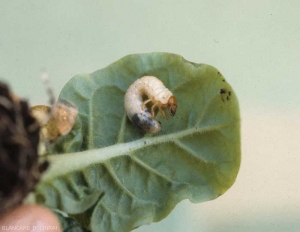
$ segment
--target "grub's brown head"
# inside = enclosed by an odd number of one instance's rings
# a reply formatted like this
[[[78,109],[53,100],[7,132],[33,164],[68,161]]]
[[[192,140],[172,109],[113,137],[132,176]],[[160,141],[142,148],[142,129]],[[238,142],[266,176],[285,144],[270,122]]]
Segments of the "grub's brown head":
[[[175,97],[173,96],[171,96],[168,101],[168,108],[171,115],[172,116],[174,116],[176,112],[177,106],[177,101]]]

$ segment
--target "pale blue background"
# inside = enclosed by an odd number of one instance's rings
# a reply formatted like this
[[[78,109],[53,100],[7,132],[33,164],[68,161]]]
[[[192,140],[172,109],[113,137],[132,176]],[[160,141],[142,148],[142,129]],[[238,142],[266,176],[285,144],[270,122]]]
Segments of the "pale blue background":
[[[29,99],[32,104],[46,103],[48,98],[40,78],[40,69],[46,69],[49,73],[51,82],[57,95],[67,80],[78,73],[89,73],[106,66],[127,54],[160,51],[176,53],[191,61],[210,64],[218,68],[234,88],[239,98],[242,116],[243,158],[241,170],[236,183],[225,195],[214,201],[194,205],[186,201],[178,205],[171,215],[161,222],[139,228],[137,232],[163,231],[184,232],[209,231],[300,231],[300,148],[299,144],[300,132],[300,71],[300,2],[296,0],[251,0],[202,0],[195,1],[155,0],[151,1],[135,0],[120,1],[115,0],[99,1],[68,0],[60,1],[25,0],[21,1],[0,0],[0,78],[8,81],[16,93]]]

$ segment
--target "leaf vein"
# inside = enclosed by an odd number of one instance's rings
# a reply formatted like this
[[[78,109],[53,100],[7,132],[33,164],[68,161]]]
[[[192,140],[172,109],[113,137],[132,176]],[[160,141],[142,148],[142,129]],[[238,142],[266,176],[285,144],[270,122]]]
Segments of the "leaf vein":
[[[119,130],[117,143],[122,143],[124,142],[124,138],[126,123],[126,117],[127,117],[126,113],[125,113],[122,118],[120,130]]]
[[[204,115],[205,115],[207,110],[211,105],[214,99],[217,99],[215,98],[220,96],[218,95],[214,95],[214,96],[210,98],[208,103],[206,104],[205,105],[205,106],[202,111],[202,112],[199,117],[195,124],[195,126],[199,126],[203,119]]]
[[[173,184],[175,183],[179,183],[177,181],[173,180],[159,172],[155,169],[146,164],[140,159],[135,156],[134,158],[133,156],[131,157],[133,161],[134,161],[142,167],[151,173],[153,173],[163,179],[164,179],[169,182]]]
[[[189,154],[194,158],[198,160],[203,163],[207,164],[209,163],[213,163],[213,162],[205,160],[203,157],[199,157],[199,153],[198,153],[193,149],[192,149],[181,141],[179,140],[174,140],[174,144],[178,146],[180,148],[185,151]]]
[[[157,203],[138,198],[136,195],[135,195],[128,189],[126,187],[120,180],[116,173],[114,171],[110,164],[104,164],[105,167],[119,188],[124,191],[127,195],[136,200],[152,204],[157,205]]]
[[[106,163],[105,165],[104,163],[104,166],[107,170],[111,176],[112,178],[120,189],[124,191],[127,195],[133,198],[136,198],[134,194],[130,191],[123,185],[118,177],[114,171],[110,164]]]

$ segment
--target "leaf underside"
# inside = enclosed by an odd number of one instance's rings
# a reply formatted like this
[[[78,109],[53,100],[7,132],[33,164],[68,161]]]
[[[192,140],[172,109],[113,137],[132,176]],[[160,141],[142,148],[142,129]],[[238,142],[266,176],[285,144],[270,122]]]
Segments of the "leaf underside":
[[[67,83],[60,94],[60,98],[76,104],[79,110],[79,117],[71,133],[61,138],[52,149],[52,154],[67,153],[82,151],[78,154],[50,155],[54,159],[53,166],[58,165],[57,171],[52,175],[51,171],[38,186],[36,190],[36,200],[49,207],[60,209],[75,218],[82,226],[95,231],[129,231],[142,225],[161,220],[169,214],[178,202],[186,198],[193,202],[201,202],[214,199],[222,194],[234,183],[239,169],[241,153],[240,145],[240,120],[238,103],[235,93],[220,72],[212,66],[189,62],[178,55],[166,53],[151,53],[126,56],[105,68],[89,74],[75,76]],[[133,125],[126,116],[124,105],[124,93],[136,79],[146,75],[156,76],[171,90],[178,102],[178,108],[175,117],[166,119],[159,113],[156,118],[162,123],[162,131],[153,135],[145,134]],[[100,158],[111,152],[119,153],[114,157],[106,159]],[[94,150],[93,155],[84,153],[88,150]],[[68,162],[59,158],[69,156]]]

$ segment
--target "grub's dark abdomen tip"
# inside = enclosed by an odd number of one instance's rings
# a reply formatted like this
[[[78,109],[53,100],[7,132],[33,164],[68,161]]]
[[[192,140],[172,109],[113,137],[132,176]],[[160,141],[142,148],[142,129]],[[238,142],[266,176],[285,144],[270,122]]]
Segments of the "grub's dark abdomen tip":
[[[150,114],[147,112],[143,112],[145,113],[137,113],[132,116],[131,120],[136,126],[142,130],[147,133],[156,133],[161,130],[161,126],[159,122],[156,120],[151,118]]]

